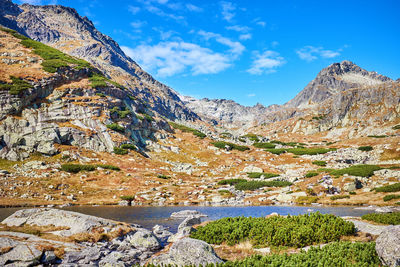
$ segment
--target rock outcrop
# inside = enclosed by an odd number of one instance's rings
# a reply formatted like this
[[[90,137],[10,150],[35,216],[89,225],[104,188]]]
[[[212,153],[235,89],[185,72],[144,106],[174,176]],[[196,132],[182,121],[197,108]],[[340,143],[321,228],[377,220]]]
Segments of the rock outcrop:
[[[400,224],[395,226],[390,226],[385,229],[376,240],[376,251],[381,260],[384,265],[391,266],[400,266]]]
[[[172,245],[168,252],[155,257],[151,259],[151,263],[157,265],[167,265],[169,264],[177,266],[205,266],[208,264],[217,264],[223,262],[215,253],[213,249],[210,245],[203,241],[190,238],[183,238]]]

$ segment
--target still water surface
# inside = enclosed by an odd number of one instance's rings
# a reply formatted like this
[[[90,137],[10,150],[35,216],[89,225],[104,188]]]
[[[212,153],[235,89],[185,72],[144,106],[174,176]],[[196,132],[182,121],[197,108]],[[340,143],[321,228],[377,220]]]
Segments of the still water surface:
[[[196,206],[176,207],[131,207],[109,206],[75,206],[63,208],[66,210],[74,211],[82,213],[125,222],[139,224],[146,228],[151,229],[154,225],[159,224],[169,227],[171,231],[176,231],[178,226],[182,219],[170,219],[170,214],[177,211],[190,209],[198,211],[209,216],[203,220],[214,220],[225,217],[245,216],[260,217],[275,212],[281,215],[295,215],[318,211],[324,214],[328,213],[340,216],[361,216],[367,213],[371,213],[371,210],[361,210],[350,207],[325,207],[291,206],[256,206],[234,207],[202,207]],[[23,208],[0,208],[0,221],[7,217],[16,211]]]

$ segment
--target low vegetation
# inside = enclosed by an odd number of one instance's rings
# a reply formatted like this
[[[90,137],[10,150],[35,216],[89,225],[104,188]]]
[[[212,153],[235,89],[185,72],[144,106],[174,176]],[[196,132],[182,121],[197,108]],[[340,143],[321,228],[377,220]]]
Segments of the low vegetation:
[[[128,150],[120,147],[114,147],[113,152],[118,155],[124,155],[128,154]]]
[[[173,122],[169,122],[169,123],[174,129],[178,129],[182,131],[182,132],[186,132],[191,133],[196,136],[201,138],[205,138],[206,136],[206,134],[205,134],[200,131],[196,129],[191,128],[184,125],[178,124]]]
[[[292,185],[292,183],[287,181],[243,181],[245,182],[240,182],[235,184],[235,189],[244,191],[249,190],[251,191],[254,190],[264,187],[283,187]]]
[[[260,143],[261,142],[257,142],[252,145],[257,148],[269,149],[273,149],[277,146],[274,144],[266,142]]]
[[[313,247],[309,250],[293,254],[275,254],[264,256],[258,255],[246,258],[244,260],[236,261],[229,261],[217,265],[216,267],[238,267],[261,266],[366,266],[377,267],[381,266],[380,261],[375,249],[375,243],[373,242],[366,243],[358,242],[353,243],[349,242],[333,242],[322,248],[318,248]]]
[[[331,196],[330,199],[334,201],[334,200],[345,199],[349,199],[350,197],[350,195],[334,195],[336,196]]]
[[[132,114],[132,112],[130,110],[125,107],[121,108],[117,107],[113,107],[110,111],[111,114],[115,113],[119,116],[117,117],[121,119],[128,117],[127,116]]]
[[[371,151],[373,150],[373,147],[371,146],[361,146],[357,148],[359,149],[357,150],[364,151],[368,151],[366,152]]]
[[[334,176],[340,177],[341,176],[346,174],[354,176],[367,177],[369,177],[373,175],[375,171],[383,169],[377,165],[373,165],[362,164],[358,165],[354,165],[347,168],[339,169],[332,169],[322,168],[317,171],[324,172],[326,172]]]
[[[287,151],[286,149],[279,149],[273,148],[275,149],[268,149],[264,150],[266,151],[273,154],[278,155],[288,152]]]
[[[78,164],[62,164],[61,169],[63,171],[69,172],[72,173],[77,173],[81,171],[93,171],[97,169],[98,168],[108,169],[111,170],[120,171],[120,168],[116,166],[103,164],[90,165]]]
[[[248,177],[251,178],[261,178],[262,175],[263,177],[268,179],[269,178],[278,177],[279,175],[280,174],[268,173],[263,172],[261,173],[255,172],[254,172],[247,173]]]
[[[120,147],[120,148],[128,150],[135,150],[137,149],[135,145],[131,144],[122,144]]]
[[[400,190],[400,183],[395,183],[395,184],[384,186],[376,188],[375,189],[376,192],[399,192]]]
[[[246,138],[254,142],[258,142],[260,141],[259,137],[255,134],[250,133],[248,134],[247,134],[243,136],[240,137],[242,138]]]
[[[320,199],[318,197],[314,196],[299,196],[296,200],[297,203],[300,204],[305,204],[318,203],[316,202]]]
[[[243,179],[223,179],[225,180],[221,180],[217,183],[220,185],[232,185],[243,182],[247,182],[247,180]]]
[[[210,222],[207,225],[198,227],[196,232],[192,233],[190,237],[202,240],[211,244],[220,244],[225,243],[232,245],[246,241],[250,241],[252,245],[261,246],[272,246],[303,247],[308,245],[338,241],[342,236],[353,235],[355,232],[355,227],[353,223],[346,221],[339,217],[329,214],[322,214],[316,213],[283,217],[279,216],[275,216],[267,218],[238,217],[232,218],[225,218]]]
[[[316,172],[311,171],[311,172],[306,173],[305,177],[308,178],[309,178],[319,175],[319,174],[320,173]]]
[[[326,161],[315,160],[317,161],[313,161],[312,164],[319,166],[324,167],[328,164],[327,163]]]
[[[119,199],[131,202],[132,201],[136,198],[135,197],[134,195],[124,195],[119,197],[121,198]]]
[[[382,199],[386,202],[391,201],[391,200],[396,199],[400,199],[400,195],[396,195],[390,194],[391,195],[387,195]]]
[[[279,155],[283,153],[291,153],[297,155],[314,155],[323,154],[327,153],[331,151],[335,151],[337,149],[333,148],[310,148],[299,147],[295,148],[290,148],[284,149],[286,148],[274,149],[266,149],[266,151],[274,154]]]
[[[121,132],[119,133],[123,133],[125,132],[125,128],[116,123],[112,123],[112,124],[105,125],[108,126],[106,127],[114,131]]]
[[[168,176],[163,174],[159,174],[158,173],[157,178],[164,179],[170,179],[170,176]]]
[[[368,137],[373,138],[385,138],[389,136],[387,135],[368,135]]]
[[[399,125],[395,125],[395,126],[391,128],[394,130],[400,130],[400,124]]]
[[[98,88],[109,87],[109,84],[111,84],[118,88],[123,89],[125,88],[121,85],[107,78],[103,75],[99,73],[92,73],[89,78],[91,88]]]
[[[225,149],[227,147],[234,150],[243,151],[249,150],[250,148],[246,146],[237,145],[232,143],[222,141],[218,141],[216,142],[212,142],[211,144],[218,148]]]
[[[399,225],[400,223],[400,212],[395,212],[393,213],[374,213],[363,215],[361,218],[364,220],[370,221],[378,223],[395,225]]]
[[[0,83],[0,91],[10,91],[8,92],[12,95],[18,95],[22,92],[33,87],[29,83],[19,78],[13,76],[9,76],[12,81],[12,83]]]

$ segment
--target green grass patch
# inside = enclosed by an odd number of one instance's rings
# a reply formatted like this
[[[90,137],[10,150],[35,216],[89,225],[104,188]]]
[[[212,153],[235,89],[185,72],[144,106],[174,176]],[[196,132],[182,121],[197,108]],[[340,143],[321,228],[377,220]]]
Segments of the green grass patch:
[[[247,177],[252,178],[261,178],[259,177],[263,176],[268,179],[269,178],[278,177],[279,175],[280,174],[269,173],[261,172],[263,173],[251,172],[246,174],[249,176]]]
[[[157,178],[164,179],[169,179],[170,177],[166,175],[162,174],[158,174],[157,177]]]
[[[127,116],[132,114],[132,112],[128,109],[125,107],[121,108],[117,107],[112,107],[114,108],[110,109],[110,113],[113,114],[113,113],[117,113],[119,118],[122,119],[127,117]]]
[[[96,93],[96,95],[101,97],[105,97],[107,96],[103,93]]]
[[[221,244],[225,242],[229,245],[237,244],[241,242],[248,241],[257,246],[274,246],[303,247],[308,245],[338,241],[343,236],[355,234],[355,227],[353,223],[346,221],[339,217],[329,214],[321,214],[317,211],[316,213],[285,217],[277,216],[266,218],[262,217],[258,218],[246,217],[225,218],[210,222],[207,225],[198,227],[196,232],[192,233],[190,237],[202,240],[211,244]]]
[[[78,173],[81,171],[93,171],[97,169],[99,167],[104,169],[108,169],[118,171],[120,171],[120,168],[116,166],[103,164],[90,165],[76,164],[62,164],[61,169],[63,171],[69,172],[72,173]]]
[[[124,195],[119,197],[121,198],[119,199],[131,202],[132,201],[135,199],[135,196],[131,195]]]
[[[254,142],[258,142],[260,141],[258,136],[255,134],[250,133],[248,134],[247,134],[243,136],[240,137],[245,138],[246,138]]]
[[[398,125],[397,125],[391,128],[394,130],[400,130],[400,124]]]
[[[334,195],[336,196],[331,196],[330,199],[333,200],[345,199],[349,199],[351,197],[348,195]]]
[[[22,92],[30,88],[32,88],[32,85],[25,81],[19,78],[13,76],[9,76],[12,81],[12,83],[0,83],[0,91],[10,91],[8,92],[12,95],[18,95]]]
[[[359,165],[354,165],[347,168],[341,169],[332,169],[324,168],[318,169],[318,171],[325,172],[326,172],[334,176],[340,177],[341,176],[346,174],[354,176],[367,177],[369,177],[373,175],[374,171],[381,170],[382,168],[376,165],[373,165],[361,164]]]
[[[277,181],[249,181],[237,183],[235,185],[235,189],[238,190],[247,191],[247,190],[251,191],[264,187],[284,187],[292,185],[292,183],[287,181],[279,181],[275,180]]]
[[[370,221],[378,223],[394,225],[399,225],[400,223],[400,212],[394,212],[392,213],[374,213],[363,215],[361,218],[364,220]]]
[[[246,146],[237,145],[232,143],[222,141],[218,141],[216,142],[212,142],[211,144],[218,148],[225,149],[227,147],[229,147],[234,150],[243,151],[250,150],[250,148]]]
[[[124,155],[128,154],[128,150],[126,149],[125,149],[118,147],[114,147],[114,148],[113,150],[115,154],[120,155]]]
[[[326,161],[315,160],[317,161],[313,161],[312,164],[319,166],[324,167],[328,164],[327,163]]]
[[[274,154],[279,155],[283,153],[292,153],[296,155],[314,155],[323,154],[327,153],[331,151],[335,151],[337,149],[333,148],[310,148],[298,147],[296,148],[292,148],[270,149],[266,149],[266,151],[271,153]]]
[[[269,143],[263,143],[257,142],[252,145],[257,148],[269,149],[273,149],[277,146],[275,144]]]
[[[123,133],[125,132],[125,128],[116,123],[111,123],[113,124],[109,124],[105,126],[110,129],[118,132]]]
[[[316,172],[311,171],[311,172],[306,173],[305,177],[308,178],[309,178],[319,175],[319,174],[320,173]]]
[[[135,145],[131,144],[122,144],[120,147],[120,148],[129,150],[133,150],[135,151],[137,149]]]
[[[218,184],[221,185],[232,185],[243,182],[247,182],[247,180],[243,179],[226,179],[218,181]]]
[[[361,146],[357,148],[359,149],[357,150],[364,151],[368,151],[366,152],[371,151],[373,150],[373,147],[371,146]]]
[[[385,202],[390,201],[394,199],[400,199],[400,195],[396,195],[390,194],[391,195],[386,195],[383,199]]]
[[[373,138],[385,138],[389,136],[387,135],[368,135],[368,137]]]
[[[305,204],[318,203],[316,202],[320,199],[318,197],[314,196],[299,196],[298,198],[297,196],[296,203],[301,204]]]
[[[202,139],[206,137],[206,134],[205,134],[200,131],[196,129],[191,128],[184,125],[178,124],[174,122],[169,122],[169,123],[174,129],[178,129],[182,131],[182,132],[186,132],[191,133],[196,136],[202,138]]]
[[[287,150],[282,148],[281,149],[277,149],[276,148],[272,149],[267,149],[264,151],[277,155],[279,155],[287,152]]]
[[[375,189],[376,192],[396,192],[400,191],[400,183],[395,183],[395,184],[384,186],[376,188]]]

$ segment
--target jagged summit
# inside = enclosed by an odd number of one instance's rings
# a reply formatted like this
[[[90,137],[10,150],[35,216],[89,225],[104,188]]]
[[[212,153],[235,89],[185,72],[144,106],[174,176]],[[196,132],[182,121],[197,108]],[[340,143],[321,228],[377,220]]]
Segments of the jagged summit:
[[[386,82],[392,81],[391,79],[375,72],[370,72],[362,68],[350,61],[346,60],[339,63],[334,63],[320,71],[314,80],[313,80],[294,98],[284,105],[288,107],[304,108],[324,101],[333,95],[352,88],[358,88],[364,86],[371,86],[380,84]]]

